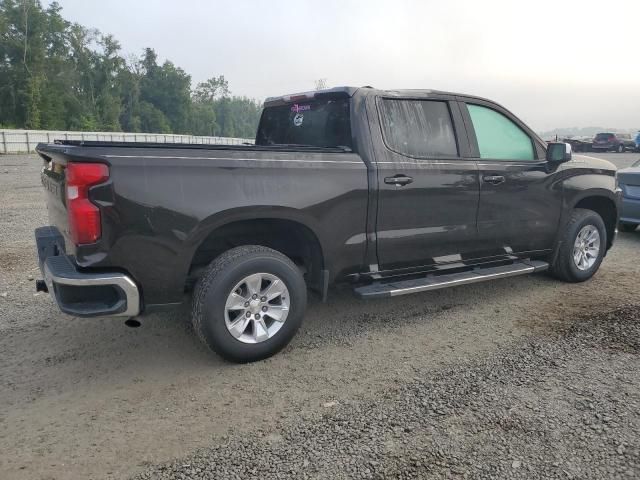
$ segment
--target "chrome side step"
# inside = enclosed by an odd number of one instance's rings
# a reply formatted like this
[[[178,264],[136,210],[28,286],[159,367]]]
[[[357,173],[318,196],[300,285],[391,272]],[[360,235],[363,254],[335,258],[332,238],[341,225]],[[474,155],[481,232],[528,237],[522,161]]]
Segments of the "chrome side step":
[[[549,269],[549,264],[543,261],[535,260],[522,260],[511,264],[491,267],[477,268],[469,271],[447,274],[430,274],[420,278],[384,282],[380,281],[353,289],[355,293],[359,298],[373,298],[390,297],[474,283],[543,271]]]

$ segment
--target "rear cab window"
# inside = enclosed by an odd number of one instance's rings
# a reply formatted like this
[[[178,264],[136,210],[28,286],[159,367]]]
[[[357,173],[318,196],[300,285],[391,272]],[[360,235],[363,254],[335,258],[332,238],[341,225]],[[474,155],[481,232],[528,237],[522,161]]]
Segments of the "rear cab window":
[[[350,98],[335,98],[311,99],[294,103],[265,107],[260,122],[256,138],[256,145],[293,145],[323,147],[347,147],[353,149],[350,115]]]
[[[389,149],[404,156],[419,158],[457,157],[459,153],[451,113],[449,109],[448,102],[439,100],[403,99],[380,98],[380,118],[384,142]]]
[[[523,129],[505,115],[491,108],[474,104],[466,104],[471,119],[477,140],[480,158],[485,159],[505,161],[537,161],[533,140]]]

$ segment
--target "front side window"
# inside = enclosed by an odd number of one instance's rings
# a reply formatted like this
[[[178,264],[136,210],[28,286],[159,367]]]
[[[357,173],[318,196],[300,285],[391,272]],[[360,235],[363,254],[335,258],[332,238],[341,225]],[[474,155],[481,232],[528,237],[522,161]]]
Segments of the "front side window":
[[[457,145],[450,112],[447,103],[443,101],[381,99],[381,122],[385,141],[389,149],[406,156],[427,158],[434,157],[454,157],[458,155]]]
[[[535,160],[533,144],[531,139],[518,125],[501,113],[483,106],[468,104],[468,109],[476,135],[481,159],[527,161]]]

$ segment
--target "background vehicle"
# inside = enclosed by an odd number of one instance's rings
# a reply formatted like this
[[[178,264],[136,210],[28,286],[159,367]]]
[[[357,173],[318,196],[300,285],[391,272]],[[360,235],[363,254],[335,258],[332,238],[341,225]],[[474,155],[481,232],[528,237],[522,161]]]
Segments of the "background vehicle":
[[[630,167],[624,169],[620,169],[618,173],[618,179],[619,185],[622,190],[622,206],[620,222],[620,229],[624,231],[634,231],[640,223],[640,159]]]
[[[627,150],[631,150],[635,148],[635,143],[630,134],[624,133],[598,133],[594,138],[592,145],[592,149],[595,151],[615,151],[619,153],[623,153]]]
[[[570,147],[563,143],[546,143],[504,107],[483,98],[443,92],[346,87],[266,99],[254,146],[223,146],[62,142],[37,147],[44,161],[42,180],[47,190],[51,225],[35,231],[45,284],[64,312],[81,316],[117,315],[129,316],[182,303],[185,290],[193,289],[193,322],[196,333],[211,349],[234,361],[253,361],[273,354],[285,346],[300,326],[306,304],[307,287],[326,298],[330,283],[351,282],[362,299],[393,296],[547,270],[565,281],[578,282],[592,277],[613,242],[618,216],[619,193],[615,184],[615,167],[607,161],[586,157],[572,163]]]
[[[571,145],[574,152],[586,152],[591,150],[591,146],[593,142],[593,137],[583,136],[576,136],[574,137],[568,137],[561,140],[562,142],[567,143]]]

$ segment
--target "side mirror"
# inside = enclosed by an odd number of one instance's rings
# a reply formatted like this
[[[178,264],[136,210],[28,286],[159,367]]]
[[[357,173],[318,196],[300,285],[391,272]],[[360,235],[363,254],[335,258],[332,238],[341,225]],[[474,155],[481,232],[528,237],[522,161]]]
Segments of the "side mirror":
[[[546,160],[549,162],[560,163],[570,161],[572,157],[572,149],[570,143],[556,142],[551,142],[547,144]]]

